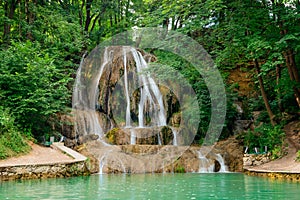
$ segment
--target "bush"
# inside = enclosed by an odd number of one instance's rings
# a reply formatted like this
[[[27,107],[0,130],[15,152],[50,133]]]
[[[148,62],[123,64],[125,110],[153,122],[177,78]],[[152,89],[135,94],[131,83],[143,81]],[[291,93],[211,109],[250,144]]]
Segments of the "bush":
[[[14,125],[14,118],[10,116],[9,111],[0,106],[0,159],[5,159],[5,158],[28,152],[30,148],[21,134]]]
[[[244,136],[244,142],[246,146],[250,149],[250,153],[256,147],[260,147],[260,152],[264,151],[264,147],[267,146],[268,150],[272,152],[277,155],[276,157],[280,156],[279,152],[281,152],[281,146],[282,146],[285,134],[284,133],[280,126],[276,126],[272,127],[272,126],[268,124],[264,124],[259,127],[257,127],[254,131],[250,131],[250,129]]]
[[[68,75],[66,74],[54,64],[56,59],[45,51],[38,42],[33,43],[29,42],[13,42],[10,47],[0,52],[0,57],[1,61],[0,66],[0,96],[2,106],[10,109],[10,113],[14,116],[16,123],[24,129],[32,130],[33,134],[37,137],[44,132],[50,133],[52,130],[52,124],[56,116],[56,113],[65,111],[66,106],[70,99],[70,93],[68,92],[67,83],[70,81]]]

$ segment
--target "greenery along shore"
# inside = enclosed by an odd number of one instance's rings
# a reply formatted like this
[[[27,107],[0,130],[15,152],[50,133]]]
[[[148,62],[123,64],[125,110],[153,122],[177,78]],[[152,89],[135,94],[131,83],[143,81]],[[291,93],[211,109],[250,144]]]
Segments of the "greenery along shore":
[[[0,3],[0,139],[0,159],[28,151],[22,137],[32,137],[39,141],[46,139],[51,135],[60,136],[61,116],[70,112],[72,88],[76,72],[83,54],[92,49],[98,44],[116,34],[137,27],[163,27],[167,30],[173,30],[186,34],[201,44],[213,58],[224,79],[226,85],[228,102],[226,124],[221,138],[225,138],[232,134],[233,123],[235,119],[252,119],[254,111],[260,111],[256,121],[260,128],[247,132],[241,136],[247,146],[252,147],[256,145],[267,146],[275,152],[280,151],[283,135],[281,129],[286,123],[299,117],[300,93],[300,82],[299,71],[300,55],[299,51],[300,43],[299,37],[300,29],[299,1],[251,0],[225,0],[221,1],[211,0],[120,0],[116,1],[104,0],[71,1],[27,0],[5,0]],[[158,63],[168,65],[181,72],[189,81],[196,92],[201,106],[200,127],[194,142],[199,144],[205,135],[210,117],[210,100],[209,93],[201,76],[185,60],[167,52],[149,49],[157,58]],[[246,75],[238,83],[234,76],[234,70]],[[238,113],[235,105],[238,101],[244,113]],[[247,79],[247,87],[241,83]]]

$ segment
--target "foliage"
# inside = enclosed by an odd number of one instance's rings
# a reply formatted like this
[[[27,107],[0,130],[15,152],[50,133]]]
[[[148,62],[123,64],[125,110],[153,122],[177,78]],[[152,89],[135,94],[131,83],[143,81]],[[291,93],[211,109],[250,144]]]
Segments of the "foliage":
[[[118,128],[115,128],[111,129],[107,134],[106,132],[106,137],[109,144],[115,144],[116,142],[116,134],[121,130]]]
[[[23,128],[31,129],[36,137],[44,131],[49,132],[50,130],[49,123],[56,113],[64,111],[69,98],[69,94],[66,86],[69,80],[68,76],[67,76],[53,64],[54,58],[50,57],[48,53],[43,50],[38,42],[33,43],[31,42],[13,42],[9,48],[1,52],[0,53],[0,58],[2,62],[0,64],[0,90],[2,94],[1,99],[2,105],[11,109],[11,112],[15,118],[17,124]]]
[[[300,150],[298,150],[297,153],[296,161],[300,162]]]
[[[282,157],[283,156],[283,152],[281,147],[280,146],[276,146],[273,150],[272,148],[271,155],[271,159],[277,159]]]
[[[259,119],[266,124],[276,116],[277,123],[281,121],[282,113],[299,113],[299,107],[300,103],[296,101],[300,96],[299,63],[300,59],[299,20],[299,1],[207,0],[180,0],[176,1],[166,0],[120,0],[116,1],[102,0],[70,1],[26,1],[0,1],[0,60],[0,99],[1,105],[9,109],[17,124],[23,132],[30,135],[32,131],[35,136],[50,134],[57,119],[56,114],[64,112],[66,107],[71,105],[70,95],[72,88],[72,82],[82,54],[87,50],[93,49],[97,44],[120,32],[130,29],[135,26],[146,27],[163,27],[166,31],[175,30],[186,34],[200,43],[212,57],[221,73],[226,72],[237,66],[250,73],[255,84],[253,96],[244,97],[246,119],[251,118],[252,111],[263,111]],[[179,71],[192,87],[196,93],[200,110],[200,117],[199,128],[196,140],[200,141],[204,135],[208,126],[211,114],[211,99],[206,85],[199,73],[183,59],[173,54],[151,49],[158,58],[157,73],[162,78],[166,78],[175,71]],[[234,85],[227,84],[227,114],[225,128],[230,130],[233,121],[236,117],[236,112],[233,106],[233,101],[238,101],[242,98],[231,92]],[[188,111],[192,125],[198,116],[194,116],[194,108],[190,107]],[[254,141],[253,136],[265,136],[260,132],[255,131],[248,135]],[[276,132],[274,127],[266,131]]]
[[[199,119],[199,130],[191,130],[194,131],[199,131],[196,137],[196,141],[197,140],[204,136],[207,130],[209,122],[211,108],[209,92],[205,83],[199,72],[186,61],[178,56],[169,52],[159,51],[161,50],[155,50],[154,53],[158,60],[158,62],[151,65],[151,67],[147,70],[161,82],[166,81],[169,86],[173,86],[179,93],[184,94],[186,90],[193,89],[197,97],[198,103],[194,103],[192,98],[188,96],[184,96],[180,101],[191,102],[187,105],[199,105],[199,116],[195,116],[197,112],[194,111],[198,109],[191,106],[182,108],[180,109],[185,109],[186,116],[189,120],[186,125],[191,129],[195,127],[189,127],[189,125],[197,124]],[[180,86],[176,85],[179,84]]]
[[[14,118],[10,115],[8,110],[3,108],[4,107],[0,106],[0,159],[4,159],[8,157],[14,156],[19,154],[28,152],[30,149],[29,145],[27,144],[25,140],[17,129],[14,123]]]
[[[176,166],[176,168],[174,170],[175,173],[185,173],[185,168],[179,164],[180,165]]]
[[[254,148],[256,147],[260,149],[259,151],[262,152],[264,151],[264,147],[267,146],[269,152],[270,151],[275,157],[280,152],[283,142],[285,135],[280,126],[276,126],[272,127],[271,125],[267,124],[262,124],[262,125],[254,129],[254,131],[249,130],[245,133],[244,138],[244,144],[249,147],[250,152],[254,152]]]

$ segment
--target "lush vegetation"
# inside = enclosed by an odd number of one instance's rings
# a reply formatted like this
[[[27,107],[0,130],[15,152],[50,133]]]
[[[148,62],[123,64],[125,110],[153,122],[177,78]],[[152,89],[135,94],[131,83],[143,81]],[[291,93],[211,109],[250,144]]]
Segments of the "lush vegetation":
[[[0,106],[0,159],[2,159],[16,155],[21,153],[25,153],[29,151],[30,147],[29,146],[24,139],[22,135],[16,127],[14,123],[14,118],[10,115],[8,110]],[[31,136],[27,135],[27,138]]]
[[[16,138],[16,143],[22,144],[18,133],[31,133],[37,140],[41,136],[59,131],[59,116],[67,112],[71,105],[71,93],[76,70],[84,51],[93,49],[97,44],[114,35],[136,26],[143,27],[163,27],[167,30],[175,30],[188,35],[200,43],[211,55],[224,78],[227,89],[228,103],[226,125],[224,130],[223,137],[228,137],[232,128],[232,121],[238,116],[232,104],[236,101],[243,103],[244,109],[243,119],[251,119],[254,111],[261,111],[258,121],[263,122],[263,126],[245,134],[245,142],[249,145],[268,145],[270,149],[276,149],[282,140],[282,134],[279,127],[293,118],[299,117],[300,95],[300,82],[299,71],[300,55],[299,51],[300,43],[299,37],[300,29],[299,18],[300,1],[282,0],[242,0],[180,0],[176,1],[166,0],[120,0],[116,1],[106,0],[63,0],[52,1],[46,0],[5,0],[0,2],[0,60],[0,116],[0,125],[6,127],[9,123],[10,129],[1,128],[1,137],[0,148],[13,145],[3,144],[4,138]],[[170,66],[178,71],[189,80],[197,94],[201,108],[201,122],[196,139],[198,143],[204,135],[210,116],[210,103],[209,94],[203,80],[188,63],[172,54],[156,50],[151,50],[157,57],[159,63]],[[248,95],[238,95],[239,84],[229,84],[226,79],[232,69],[237,68],[247,72],[254,85]],[[24,150],[14,149],[13,151],[21,152]],[[6,117],[11,118],[7,123]],[[12,137],[11,133],[17,133]]]
[[[271,151],[272,155],[273,158],[277,158],[282,157],[283,153],[281,149],[281,145],[283,144],[284,137],[284,133],[280,126],[274,126],[274,127],[268,124],[264,124],[254,129],[254,131],[249,130],[245,135],[244,138],[245,145],[249,148],[249,153],[255,153],[254,148],[257,148],[258,152],[257,153],[266,153],[266,150]]]

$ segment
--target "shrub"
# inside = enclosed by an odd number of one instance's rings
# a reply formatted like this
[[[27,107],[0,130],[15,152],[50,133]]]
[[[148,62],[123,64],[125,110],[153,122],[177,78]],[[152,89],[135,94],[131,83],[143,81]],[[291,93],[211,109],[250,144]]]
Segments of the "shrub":
[[[30,148],[21,134],[17,129],[14,124],[14,118],[10,115],[8,110],[0,106],[0,159],[5,159],[5,158],[28,152]]]
[[[174,171],[176,173],[185,173],[185,168],[182,166],[180,165],[176,167]]]
[[[284,133],[280,126],[276,126],[272,127],[272,126],[268,124],[264,124],[259,127],[257,127],[254,131],[250,131],[250,129],[244,136],[244,143],[249,147],[250,151],[251,152],[255,147],[259,147],[261,150],[259,151],[265,151],[262,149],[266,146],[268,147],[268,151],[274,152],[273,153],[276,158],[281,155],[281,146],[282,146],[285,134]]]

